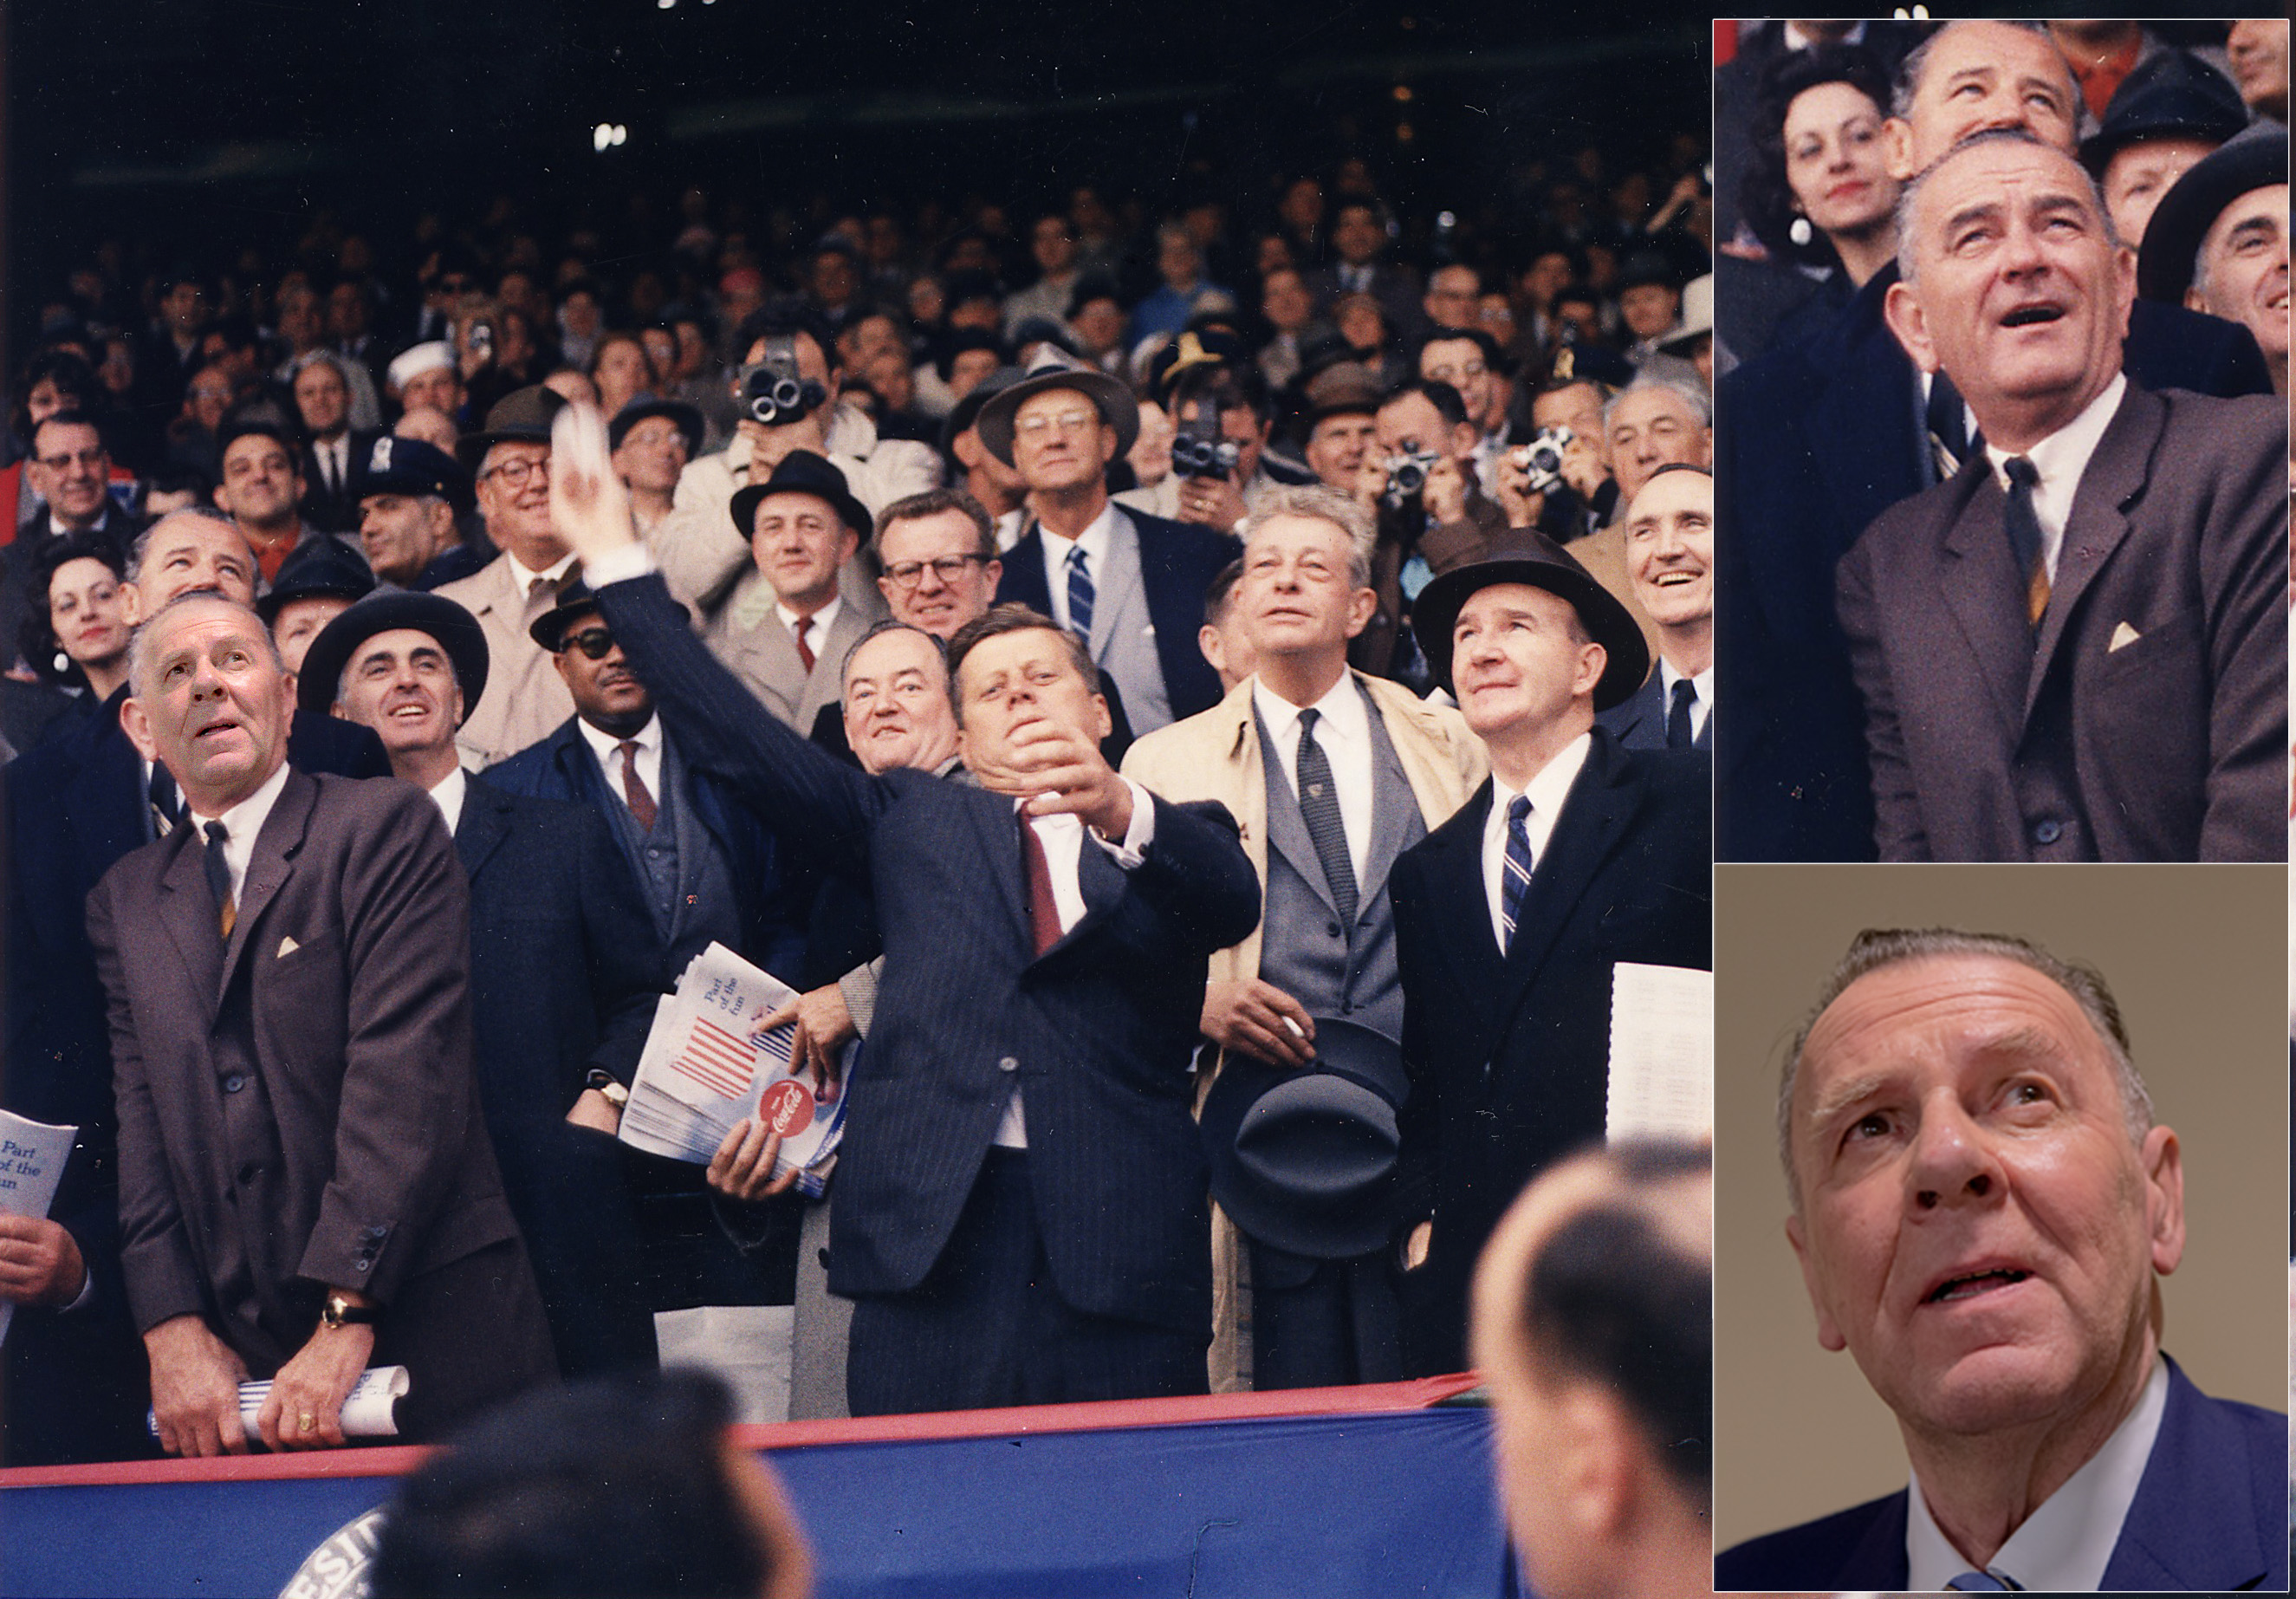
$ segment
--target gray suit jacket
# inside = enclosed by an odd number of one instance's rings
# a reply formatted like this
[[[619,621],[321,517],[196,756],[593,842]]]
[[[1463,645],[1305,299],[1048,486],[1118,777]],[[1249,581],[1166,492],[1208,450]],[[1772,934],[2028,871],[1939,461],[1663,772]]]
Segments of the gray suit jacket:
[[[2285,416],[2276,399],[2221,400],[2130,387],[2092,456],[2075,497],[2048,607],[2034,638],[2004,530],[2005,495],[1981,455],[1955,478],[1885,511],[1839,565],[1837,601],[1866,717],[1881,855],[1899,860],[2283,860],[2285,851],[2287,708]]]
[[[507,556],[499,556],[474,574],[440,586],[434,591],[472,611],[484,631],[490,658],[486,688],[478,705],[470,708],[456,739],[466,762],[482,770],[542,740],[575,712],[572,700],[548,653],[536,644],[527,630],[535,620],[555,605],[555,594],[546,588],[539,598],[519,593]]]
[[[775,717],[801,733],[808,733],[823,707],[841,702],[841,668],[847,653],[886,612],[881,598],[873,593],[864,601],[846,592],[825,641],[815,645],[816,662],[808,672],[798,653],[792,633],[781,621],[769,588],[761,587],[746,601],[729,604],[708,622],[703,634],[711,649]]]

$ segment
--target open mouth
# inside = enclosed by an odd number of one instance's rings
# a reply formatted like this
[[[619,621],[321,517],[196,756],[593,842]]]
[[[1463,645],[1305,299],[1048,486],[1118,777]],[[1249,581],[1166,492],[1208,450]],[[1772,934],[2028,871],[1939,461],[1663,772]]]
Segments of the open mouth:
[[[1652,580],[1653,585],[1663,588],[1694,583],[1703,574],[1689,571],[1677,569],[1659,573]]]
[[[2031,1274],[2021,1269],[2004,1267],[1953,1276],[1942,1282],[1924,1297],[1923,1304],[1949,1303],[1975,1298],[2025,1281]]]
[[[2015,308],[2002,318],[2002,326],[2014,328],[2051,323],[2062,319],[2065,313],[2062,308],[2052,305],[2032,305]]]

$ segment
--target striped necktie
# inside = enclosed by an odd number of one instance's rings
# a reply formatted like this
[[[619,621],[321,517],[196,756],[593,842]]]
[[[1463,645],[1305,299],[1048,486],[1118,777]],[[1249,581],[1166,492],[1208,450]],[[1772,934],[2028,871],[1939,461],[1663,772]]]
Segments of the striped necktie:
[[[1066,562],[1068,570],[1067,590],[1070,631],[1087,641],[1091,639],[1095,592],[1088,569],[1086,555],[1080,545],[1071,545]]]
[[[1501,907],[1504,933],[1503,950],[1510,950],[1516,930],[1522,900],[1530,880],[1534,863],[1525,825],[1531,806],[1527,795],[1518,795],[1508,805],[1508,828],[1502,877]]]

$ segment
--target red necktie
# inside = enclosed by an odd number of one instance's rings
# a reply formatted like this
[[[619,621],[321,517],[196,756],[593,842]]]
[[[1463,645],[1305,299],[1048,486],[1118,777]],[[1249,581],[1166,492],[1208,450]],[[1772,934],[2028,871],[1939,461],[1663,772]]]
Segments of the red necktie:
[[[808,636],[813,624],[810,617],[800,619],[793,631],[795,645],[805,670],[809,676],[816,664],[816,655],[809,645]]]
[[[617,746],[624,760],[623,777],[626,802],[642,830],[651,833],[659,815],[657,804],[635,765],[639,746],[634,741],[626,739]]]
[[[1019,820],[1027,878],[1027,898],[1036,955],[1041,956],[1061,939],[1062,930],[1046,851],[1027,814],[1020,814]]]

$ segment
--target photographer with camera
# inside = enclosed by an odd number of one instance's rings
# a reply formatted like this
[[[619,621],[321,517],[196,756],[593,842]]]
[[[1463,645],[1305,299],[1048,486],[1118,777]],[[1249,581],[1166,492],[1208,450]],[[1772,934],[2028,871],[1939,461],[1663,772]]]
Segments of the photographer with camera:
[[[1505,360],[1496,341],[1481,330],[1447,325],[1435,328],[1421,343],[1414,365],[1420,379],[1447,383],[1460,392],[1469,416],[1480,432],[1472,457],[1478,484],[1488,495],[1496,490],[1497,466],[1510,441],[1508,410],[1513,385],[1501,371]]]
[[[1273,417],[1273,402],[1263,379],[1249,367],[1221,365],[1188,370],[1173,383],[1166,403],[1178,430],[1172,447],[1173,474],[1179,481],[1176,518],[1229,532],[1237,532],[1246,516],[1248,501],[1263,488],[1291,481],[1270,471],[1266,454]]]
[[[745,354],[731,382],[737,416],[734,436],[725,450],[693,460],[680,475],[670,512],[648,540],[673,594],[708,618],[734,606],[746,615],[759,612],[773,598],[729,512],[734,495],[742,488],[764,483],[788,456],[800,449],[824,457],[841,473],[850,491],[872,514],[897,499],[940,486],[941,465],[933,446],[913,441],[881,440],[865,412],[834,400],[844,375],[834,360],[836,338],[816,309],[800,300],[770,301],[745,317],[735,340]],[[869,574],[849,565],[840,576],[840,591],[859,608],[871,608],[877,598]]]
[[[1375,675],[1405,675],[1411,664],[1396,652],[1401,624],[1410,601],[1431,577],[1485,557],[1507,530],[1506,516],[1476,483],[1471,457],[1480,433],[1458,390],[1448,383],[1419,379],[1390,390],[1376,412],[1374,442],[1358,466],[1355,494],[1374,512],[1377,528],[1372,577],[1379,608],[1350,650],[1351,664]]]
[[[1532,434],[1529,441],[1500,453],[1494,463],[1490,490],[1513,528],[1536,527],[1561,543],[1570,544],[1609,522],[1620,496],[1605,459],[1603,415],[1612,389],[1595,378],[1574,373],[1551,379],[1532,399],[1529,409]]]

